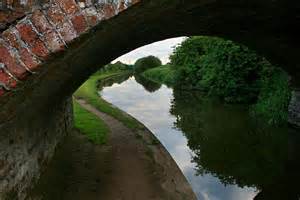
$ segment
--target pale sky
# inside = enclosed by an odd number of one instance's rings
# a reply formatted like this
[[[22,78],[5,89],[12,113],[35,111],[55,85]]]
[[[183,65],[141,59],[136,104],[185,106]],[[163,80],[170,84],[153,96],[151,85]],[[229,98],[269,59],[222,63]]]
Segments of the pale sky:
[[[130,52],[118,58],[111,63],[114,63],[120,61],[127,64],[134,64],[137,59],[151,55],[155,56],[161,59],[162,63],[165,64],[169,62],[169,56],[172,54],[174,47],[181,43],[186,37],[177,37],[179,38],[174,38],[161,41],[157,42],[141,47]]]

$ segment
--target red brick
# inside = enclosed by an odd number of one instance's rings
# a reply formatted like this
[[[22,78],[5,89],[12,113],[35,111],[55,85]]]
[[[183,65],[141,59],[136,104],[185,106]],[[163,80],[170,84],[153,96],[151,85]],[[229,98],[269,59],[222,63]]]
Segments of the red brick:
[[[35,12],[34,10],[33,16],[32,14],[31,20],[34,25],[38,31],[38,32],[43,33],[44,33],[48,32],[52,30],[52,27],[48,21],[45,16],[40,10],[36,10]]]
[[[67,15],[74,14],[79,11],[79,9],[75,1],[73,0],[56,0],[56,1],[60,6],[62,9]]]
[[[26,48],[22,48],[19,52],[20,56],[20,58],[24,64],[25,64],[27,68],[33,71],[35,70],[40,63],[34,56],[30,54],[30,53]]]
[[[50,8],[48,9],[47,13],[48,19],[52,21],[56,26],[62,26],[62,25],[65,20],[65,16],[61,9],[60,8],[57,4],[52,4]]]
[[[88,16],[87,19],[90,26],[94,26],[97,25],[98,21],[98,17],[96,16]]]
[[[5,73],[3,69],[0,69],[0,82],[7,85],[10,84],[10,80],[12,79],[6,72]]]
[[[46,33],[44,36],[44,41],[45,41],[47,46],[52,52],[56,52],[61,51],[64,49],[64,44],[58,35],[55,31],[53,31]]]
[[[32,45],[33,44],[38,40],[39,40],[39,37],[35,31],[34,31],[32,26],[30,25],[32,24],[26,23],[22,23],[17,25],[17,28],[19,32],[21,39],[27,43],[28,45]]]
[[[33,29],[33,27],[28,23],[17,24],[17,28],[19,32],[21,39],[27,43],[32,53],[39,57],[43,58],[43,59],[47,58],[50,52],[49,52],[47,48],[37,34]]]
[[[108,19],[116,15],[116,11],[114,5],[110,4],[106,4],[103,6],[103,10],[105,19]]]
[[[84,16],[82,14],[80,15],[74,16],[71,20],[74,28],[78,34],[80,34],[84,32],[88,29],[88,26]]]
[[[31,70],[35,69],[40,62],[40,61],[35,58],[29,51],[28,49],[21,46],[19,41],[18,40],[14,32],[12,31],[6,31],[5,33],[4,31],[3,39],[9,43],[12,46],[17,49],[20,57],[20,60],[25,64],[27,68]]]
[[[41,58],[45,59],[49,56],[50,52],[49,51],[41,40],[37,40],[30,48],[31,52],[37,56]]]
[[[58,30],[66,43],[69,43],[70,42],[77,37],[77,34],[74,28],[70,23],[66,22],[61,26],[63,27]]]
[[[121,0],[120,5],[119,3],[118,11],[121,12],[126,9],[126,6],[124,0]]]
[[[49,49],[53,52],[59,51],[63,49],[64,48],[64,44],[60,39],[58,35],[55,31],[52,26],[48,21],[44,15],[41,11],[38,10],[34,12],[34,13],[32,16],[32,21],[37,30],[42,34],[44,34],[44,37],[43,35],[42,39],[46,44]]]
[[[11,88],[15,88],[17,83],[16,82],[13,78],[8,75],[3,69],[0,69],[0,82],[1,82],[7,86],[7,87]]]
[[[93,26],[97,25],[100,19],[99,20],[99,16],[95,7],[89,7],[91,8],[87,8],[84,10],[84,14],[86,18],[87,22],[89,25],[89,26],[93,27]]]
[[[23,17],[25,14],[24,10],[18,9],[13,10],[15,11],[0,11],[0,23],[1,23],[5,26],[15,21],[19,18]]]
[[[10,29],[8,30],[4,32],[3,32],[2,36],[4,40],[5,40],[13,47],[17,49],[21,48],[20,47],[20,44],[14,32]]]
[[[0,62],[5,64],[10,73],[11,73],[15,76],[20,79],[24,78],[26,76],[26,72],[27,72],[25,68],[18,63],[17,64],[16,60],[6,47],[0,44]]]
[[[4,95],[6,91],[2,88],[0,88],[0,96],[3,96]]]

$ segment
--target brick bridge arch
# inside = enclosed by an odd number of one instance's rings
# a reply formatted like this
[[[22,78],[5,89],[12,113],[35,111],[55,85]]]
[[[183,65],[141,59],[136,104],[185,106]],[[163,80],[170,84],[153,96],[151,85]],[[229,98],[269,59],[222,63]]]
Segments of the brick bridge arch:
[[[278,64],[288,71],[294,77],[300,71],[300,67],[298,63],[299,45],[298,33],[296,29],[299,24],[300,18],[299,14],[300,4],[291,1],[277,0],[258,1],[236,0],[225,1],[213,0],[191,0],[187,1],[173,0],[146,0],[142,1],[136,0],[99,0],[94,2],[90,0],[45,0],[41,2],[29,1],[25,4],[23,0],[18,4],[13,1],[3,1],[2,8],[6,7],[8,11],[2,11],[2,26],[5,30],[1,33],[0,40],[0,103],[7,108],[10,102],[17,102],[17,98],[23,102],[27,99],[33,100],[25,90],[36,90],[34,84],[42,85],[47,78],[45,73],[57,73],[56,77],[52,77],[53,85],[57,85],[63,79],[65,83],[58,86],[71,89],[64,96],[69,95],[98,67],[106,63],[128,51],[145,44],[167,38],[185,35],[211,35],[224,37],[245,44],[269,58],[273,63]],[[121,12],[132,6],[133,7],[125,12]],[[20,98],[26,92],[26,97]]]
[[[291,0],[186,0],[48,0],[36,1],[30,1],[1,1],[0,6],[0,76],[0,176],[7,172],[5,167],[10,167],[11,178],[0,180],[0,193],[7,194],[14,190],[21,200],[27,187],[34,178],[39,173],[41,164],[51,157],[53,150],[63,134],[67,132],[72,120],[68,114],[70,107],[67,100],[76,89],[95,71],[112,60],[129,51],[146,44],[168,38],[187,35],[210,35],[223,37],[245,44],[268,58],[272,62],[281,66],[292,75],[294,85],[298,87],[300,67],[298,60],[300,54],[298,25],[300,25],[300,2]],[[23,172],[17,171],[17,166],[23,166]]]

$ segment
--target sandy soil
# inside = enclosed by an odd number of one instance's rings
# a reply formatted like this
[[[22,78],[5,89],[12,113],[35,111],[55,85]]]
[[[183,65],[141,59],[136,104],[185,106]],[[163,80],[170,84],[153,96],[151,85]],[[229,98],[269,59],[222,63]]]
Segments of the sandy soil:
[[[169,154],[159,142],[152,142],[156,141],[151,132],[145,128],[134,131],[129,129],[120,122],[110,116],[99,111],[87,103],[83,100],[77,100],[84,108],[95,114],[100,118],[110,127],[111,131],[106,145],[95,145],[91,143],[82,135],[76,131],[67,138],[65,142],[56,154],[53,160],[31,195],[30,199],[73,200],[161,200],[167,200],[172,199],[181,200],[194,200],[196,198],[190,186],[174,161]]]

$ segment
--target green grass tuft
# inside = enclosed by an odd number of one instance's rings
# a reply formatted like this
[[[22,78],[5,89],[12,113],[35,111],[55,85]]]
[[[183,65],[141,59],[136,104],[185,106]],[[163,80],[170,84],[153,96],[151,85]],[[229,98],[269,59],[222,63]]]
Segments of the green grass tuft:
[[[87,136],[89,140],[96,144],[102,144],[106,143],[107,139],[107,136],[109,132],[109,128],[100,118],[86,110],[79,104],[75,101],[73,101],[74,110],[74,114],[75,128],[79,129],[81,132]]]
[[[117,71],[112,71],[100,72],[96,73],[89,78],[75,93],[74,95],[76,98],[80,98],[84,99],[90,104],[96,108],[100,111],[112,116],[120,121],[126,126],[131,129],[139,128],[139,124],[132,118],[127,116],[121,111],[113,106],[98,95],[98,81],[101,80],[126,73],[130,73],[130,71],[120,70],[115,70]]]

